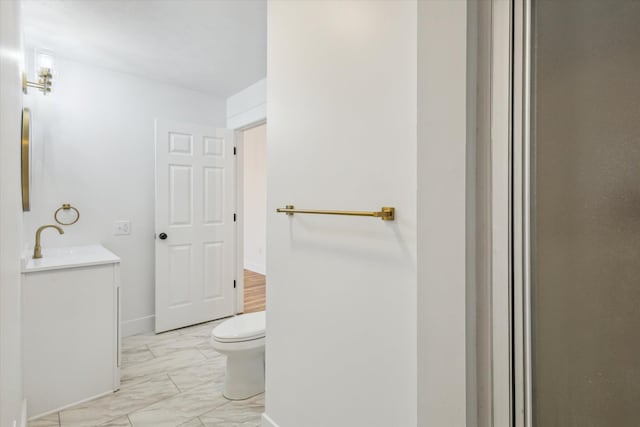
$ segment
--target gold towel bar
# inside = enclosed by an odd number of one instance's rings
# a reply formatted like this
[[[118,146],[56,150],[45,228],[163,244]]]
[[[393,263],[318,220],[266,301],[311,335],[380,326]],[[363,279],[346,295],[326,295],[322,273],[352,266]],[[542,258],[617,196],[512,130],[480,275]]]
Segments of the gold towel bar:
[[[293,215],[294,213],[315,214],[340,215],[353,216],[359,216],[376,217],[380,218],[384,221],[391,221],[395,220],[395,207],[382,207],[380,211],[368,212],[370,211],[348,211],[326,210],[295,209],[293,205],[288,205],[283,208],[278,208],[276,211],[280,213],[285,213],[288,215]]]

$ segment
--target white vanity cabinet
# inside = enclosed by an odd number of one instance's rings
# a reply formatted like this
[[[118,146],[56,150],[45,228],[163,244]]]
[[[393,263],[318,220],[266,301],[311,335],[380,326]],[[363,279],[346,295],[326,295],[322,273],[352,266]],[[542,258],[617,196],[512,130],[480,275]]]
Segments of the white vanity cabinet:
[[[24,386],[29,419],[117,390],[120,384],[120,336],[119,331],[120,259],[115,255],[100,245],[78,247],[43,250],[43,258],[38,260],[25,256],[23,264],[22,312],[23,320],[23,356]]]

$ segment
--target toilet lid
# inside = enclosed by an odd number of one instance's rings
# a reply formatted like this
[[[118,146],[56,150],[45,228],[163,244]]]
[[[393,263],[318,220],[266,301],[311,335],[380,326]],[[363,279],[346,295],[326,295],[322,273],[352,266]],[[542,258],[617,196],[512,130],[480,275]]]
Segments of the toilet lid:
[[[239,315],[225,321],[213,329],[212,336],[215,340],[222,342],[233,342],[246,341],[261,338],[265,336],[265,311],[258,312]]]

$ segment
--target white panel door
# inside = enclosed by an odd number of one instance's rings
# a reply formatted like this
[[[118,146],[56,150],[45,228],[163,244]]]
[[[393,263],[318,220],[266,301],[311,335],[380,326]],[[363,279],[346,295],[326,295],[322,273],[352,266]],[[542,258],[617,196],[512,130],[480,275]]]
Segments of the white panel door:
[[[156,264],[156,314],[155,327],[156,333],[229,316],[234,314],[235,228],[234,217],[235,172],[233,131],[201,125],[157,120],[156,125],[156,238],[155,242]]]

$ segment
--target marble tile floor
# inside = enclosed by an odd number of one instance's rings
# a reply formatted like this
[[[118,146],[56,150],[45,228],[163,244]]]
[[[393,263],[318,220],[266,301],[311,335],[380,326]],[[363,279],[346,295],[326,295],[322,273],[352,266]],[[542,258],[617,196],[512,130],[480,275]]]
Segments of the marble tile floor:
[[[127,337],[122,340],[121,389],[117,392],[29,422],[29,427],[236,427],[258,427],[264,407],[264,394],[242,401],[229,401],[222,396],[226,358],[211,348],[209,338],[212,329],[220,320],[157,335],[149,334]]]

